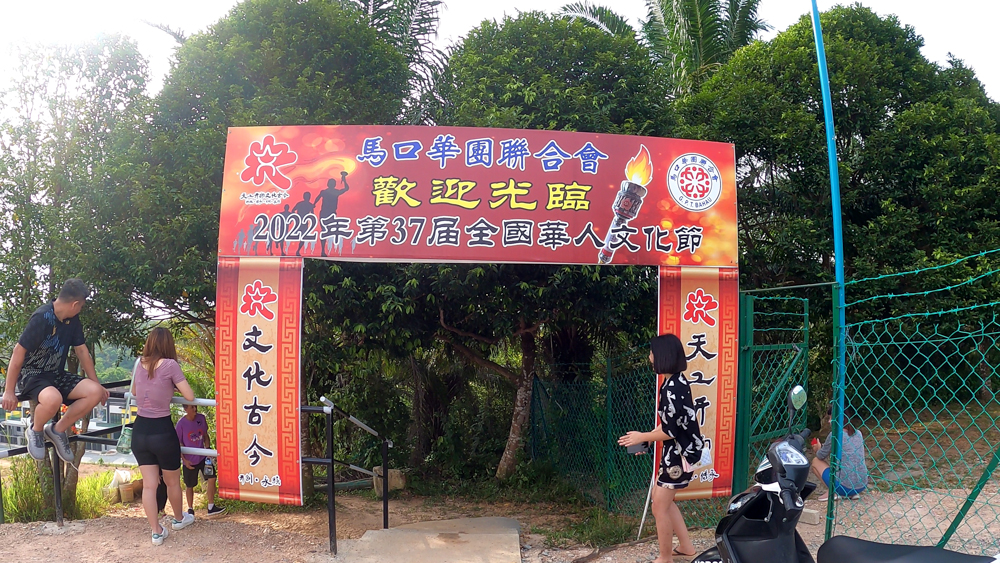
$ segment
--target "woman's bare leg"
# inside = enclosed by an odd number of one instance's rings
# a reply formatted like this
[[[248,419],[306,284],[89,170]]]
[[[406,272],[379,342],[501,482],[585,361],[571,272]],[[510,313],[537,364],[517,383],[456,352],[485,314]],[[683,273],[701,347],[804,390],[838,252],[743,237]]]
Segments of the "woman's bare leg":
[[[677,551],[682,554],[691,555],[695,555],[695,548],[692,543],[682,515],[675,501],[670,504],[670,509],[669,513],[673,528],[673,533],[678,537],[678,544]]]
[[[673,563],[672,553],[673,549],[673,537],[674,533],[673,522],[671,515],[671,509],[676,491],[671,489],[656,485],[652,497],[652,511],[655,518],[660,555],[652,563]]]
[[[153,533],[163,533],[163,530],[158,520],[158,510],[156,497],[156,493],[159,483],[159,469],[157,465],[141,465],[139,468],[143,478],[142,503],[144,510]]]

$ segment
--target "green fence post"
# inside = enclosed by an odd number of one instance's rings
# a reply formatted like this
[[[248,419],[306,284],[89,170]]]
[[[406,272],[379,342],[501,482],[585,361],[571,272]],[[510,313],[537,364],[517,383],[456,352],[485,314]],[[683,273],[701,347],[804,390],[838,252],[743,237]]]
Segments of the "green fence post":
[[[606,380],[606,401],[605,405],[606,417],[606,478],[603,486],[604,498],[607,511],[612,511],[614,504],[611,497],[611,489],[614,454],[614,448],[612,426],[612,358],[608,358],[606,362],[607,371]]]
[[[938,547],[945,547],[975,502],[1000,462],[1000,445],[994,451],[993,455],[990,462],[971,493],[966,500],[956,517],[942,538],[938,543]]]
[[[803,376],[803,385],[807,392],[807,397],[809,390],[809,314],[809,303],[808,299],[804,299],[803,302],[803,348],[805,351],[805,356]],[[807,410],[806,412],[806,418],[808,417]]]
[[[751,393],[753,329],[753,312],[754,308],[752,295],[742,294],[740,298],[740,311],[738,369],[736,436],[733,483],[733,494],[746,490],[749,485],[749,446],[751,415]]]
[[[835,522],[835,485],[840,463],[842,422],[845,381],[842,385],[839,375],[845,368],[840,365],[840,359],[846,355],[841,351],[841,341],[836,336],[841,332],[839,301],[837,297],[843,286],[838,283],[833,286],[834,293],[833,306],[833,333],[835,337],[833,343],[834,357],[832,365],[833,369],[833,412],[831,428],[833,435],[832,450],[829,458],[830,462],[830,477],[831,489],[828,495],[827,520],[825,534],[825,540],[829,540],[832,536]]]

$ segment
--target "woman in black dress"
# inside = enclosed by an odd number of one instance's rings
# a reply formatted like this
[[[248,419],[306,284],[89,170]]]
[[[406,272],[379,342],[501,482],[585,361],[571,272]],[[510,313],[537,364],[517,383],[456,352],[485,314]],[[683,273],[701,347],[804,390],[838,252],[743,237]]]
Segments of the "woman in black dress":
[[[673,556],[692,557],[695,551],[681,513],[674,500],[677,491],[687,487],[694,474],[689,468],[698,463],[702,457],[703,440],[697,420],[690,388],[683,372],[688,368],[683,346],[678,337],[672,334],[663,334],[652,339],[650,345],[651,350],[649,358],[656,373],[668,376],[659,390],[658,426],[649,432],[630,431],[619,439],[619,445],[629,446],[646,442],[663,441],[662,456],[654,490],[652,494],[652,510],[656,523],[660,555],[653,563],[673,563]],[[673,547],[673,535],[678,537],[678,548]]]

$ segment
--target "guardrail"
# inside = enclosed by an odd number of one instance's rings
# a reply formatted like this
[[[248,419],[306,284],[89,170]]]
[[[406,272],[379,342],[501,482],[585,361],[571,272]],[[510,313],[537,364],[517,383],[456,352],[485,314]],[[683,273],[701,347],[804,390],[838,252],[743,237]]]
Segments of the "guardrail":
[[[327,466],[327,505],[329,517],[329,540],[331,553],[337,555],[335,492],[335,478],[333,466],[340,465],[376,478],[376,474],[372,471],[333,457],[333,415],[342,417],[377,438],[381,439],[382,475],[383,529],[389,528],[388,503],[388,450],[393,447],[393,442],[353,416],[338,407],[323,395],[320,399],[322,406],[303,405],[301,409],[304,413],[325,415],[326,419],[326,458],[302,457],[302,463]],[[68,440],[107,445],[117,445],[117,440],[103,437],[133,426],[129,423],[70,436]],[[57,527],[63,526],[61,483],[62,460],[53,452],[51,456]],[[170,403],[175,404],[216,407],[216,400],[199,398],[189,401],[181,397],[173,397]],[[181,453],[186,454],[219,457],[216,449],[181,447]],[[27,453],[27,446],[0,451],[0,459]],[[129,381],[101,384],[109,390],[130,385]],[[129,392],[110,391],[110,396],[118,398],[134,398]],[[0,497],[0,524],[4,523],[4,516]],[[54,446],[46,440],[46,454]],[[58,412],[52,422],[59,420]]]
[[[382,440],[381,450],[382,464],[383,529],[388,529],[389,525],[388,512],[388,449],[394,446],[392,441],[384,437],[356,418],[338,407],[323,395],[320,399],[322,406],[302,405],[302,412],[313,414],[323,414],[326,418],[326,426],[325,430],[327,445],[325,458],[303,457],[301,462],[310,464],[327,466],[327,499],[330,551],[333,555],[337,555],[336,522],[334,465],[338,464],[372,476],[373,480],[376,476],[373,472],[349,463],[333,458],[333,417],[334,413],[348,420],[365,431]]]

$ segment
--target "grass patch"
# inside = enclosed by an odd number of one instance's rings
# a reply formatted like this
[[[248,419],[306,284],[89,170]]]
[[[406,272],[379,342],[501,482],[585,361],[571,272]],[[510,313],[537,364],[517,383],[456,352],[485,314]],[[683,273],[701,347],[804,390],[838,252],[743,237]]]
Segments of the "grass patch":
[[[583,506],[588,504],[578,489],[559,475],[551,465],[532,462],[520,463],[511,477],[503,482],[492,476],[486,476],[476,479],[462,479],[448,478],[430,474],[414,474],[407,477],[407,488],[417,495],[431,497],[440,496],[450,496],[478,502],[500,502],[533,503],[546,502],[578,506]]]
[[[10,470],[2,481],[3,507],[6,522],[18,522],[25,523],[41,521],[51,521],[55,519],[55,508],[46,501],[46,489],[51,495],[52,487],[51,479],[47,474],[44,485],[38,474],[36,462],[26,456],[19,456],[11,459]],[[107,471],[82,478],[77,484],[76,514],[65,514],[67,518],[89,519],[103,517],[107,512],[110,504],[104,496],[103,489],[109,485],[113,476],[113,470]]]
[[[11,459],[11,464],[8,476],[2,480],[3,508],[6,522],[20,522],[24,523],[40,521],[54,520],[55,516],[54,507],[46,503],[43,485],[40,481],[35,461],[26,456],[18,456]],[[50,492],[52,488],[51,481],[47,480],[46,487]]]
[[[325,493],[316,493],[312,494],[307,494],[303,506],[273,504],[236,500],[217,499],[217,504],[226,508],[229,513],[242,513],[246,514],[261,513],[294,513],[308,511],[322,507],[326,507],[326,497]]]
[[[77,487],[77,516],[82,519],[100,518],[106,514],[110,504],[104,494],[103,490],[110,485],[114,475],[114,470],[109,470],[86,477],[79,481]]]
[[[621,544],[632,540],[639,523],[636,519],[607,512],[597,508],[592,508],[580,522],[572,524],[567,528],[559,530],[553,530],[545,528],[533,527],[531,532],[544,535],[548,543],[554,546],[561,547],[577,544],[583,544],[596,547]]]

